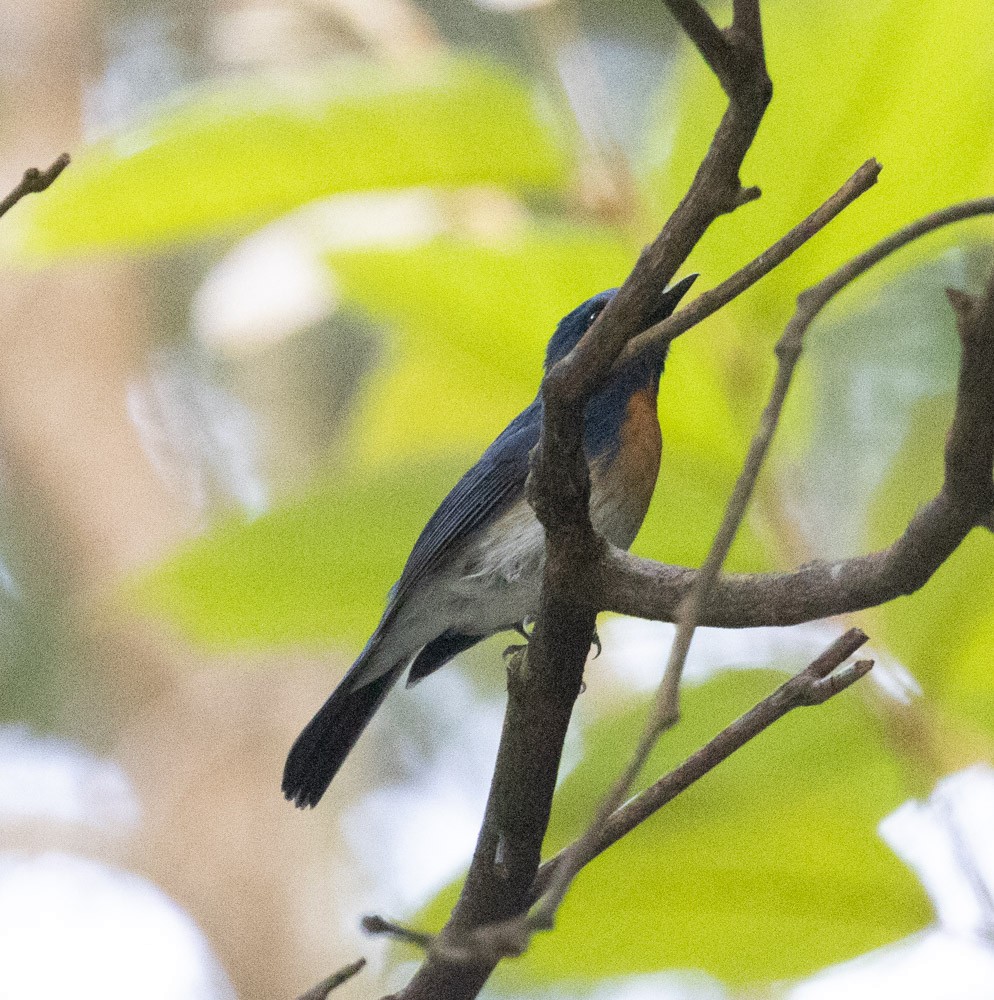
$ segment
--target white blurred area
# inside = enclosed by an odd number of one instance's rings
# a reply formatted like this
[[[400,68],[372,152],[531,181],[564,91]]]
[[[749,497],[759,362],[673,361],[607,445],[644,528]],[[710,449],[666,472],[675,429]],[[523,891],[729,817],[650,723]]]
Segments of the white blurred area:
[[[148,374],[129,385],[125,404],[148,460],[165,485],[178,497],[202,524],[206,522],[215,504],[236,504],[248,517],[262,514],[268,505],[268,489],[261,470],[260,443],[254,415],[242,402],[211,379],[193,370],[186,357],[162,350],[150,358]]]
[[[186,912],[150,881],[90,854],[115,856],[121,843],[140,831],[140,805],[125,775],[115,763],[93,755],[66,740],[35,736],[24,726],[0,727],[0,1000],[132,1000],[235,1000],[234,990],[200,929]],[[72,843],[73,851],[54,848]]]
[[[821,621],[795,626],[734,629],[697,628],[687,659],[683,679],[690,684],[700,684],[725,669],[794,669],[807,664],[827,648],[845,630],[841,625]],[[673,624],[612,616],[598,626],[603,645],[603,657],[612,674],[631,690],[642,692],[655,690],[676,630]],[[869,676],[885,694],[905,704],[922,692],[917,680],[895,659],[867,645],[859,654],[875,660],[875,667]]]
[[[968,1000],[989,1000],[994,994],[994,769],[980,764],[942,779],[926,802],[907,801],[880,824],[880,835],[903,861],[916,871],[936,910],[936,925],[923,933],[821,973],[789,992],[789,1000]]]

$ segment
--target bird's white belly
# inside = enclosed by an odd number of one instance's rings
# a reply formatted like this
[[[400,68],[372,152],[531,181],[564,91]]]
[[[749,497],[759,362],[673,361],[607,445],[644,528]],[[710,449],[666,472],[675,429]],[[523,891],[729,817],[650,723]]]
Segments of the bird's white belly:
[[[544,560],[544,530],[529,505],[522,499],[492,524],[462,559],[449,585],[453,593],[466,600],[464,616],[460,614],[458,626],[476,634],[507,628],[527,618],[534,617],[538,610]],[[594,528],[613,545],[628,549],[638,532],[644,511],[634,509],[624,496],[601,488],[595,477],[591,503],[591,518]]]
[[[395,623],[384,643],[384,659],[390,662],[412,653],[447,629],[472,635],[487,635],[513,627],[517,623],[537,616],[544,564],[544,530],[523,498],[480,533],[472,543],[450,559],[443,572],[425,584],[397,610]],[[646,503],[626,487],[624,479],[595,465],[592,469],[591,521],[595,529],[612,544],[627,549],[633,541],[644,518]]]

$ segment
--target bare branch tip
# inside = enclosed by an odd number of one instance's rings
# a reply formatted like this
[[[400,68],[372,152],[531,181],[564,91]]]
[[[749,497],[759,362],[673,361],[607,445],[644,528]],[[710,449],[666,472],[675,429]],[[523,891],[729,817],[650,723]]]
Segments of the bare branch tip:
[[[34,168],[27,169],[23,175],[22,184],[27,192],[36,193],[44,190],[52,184],[70,163],[70,157],[69,153],[63,153],[44,171]]]
[[[959,322],[971,320],[978,303],[976,297],[957,288],[949,287],[945,291],[948,300]]]
[[[361,918],[360,925],[364,932],[372,936],[388,936],[426,950],[431,947],[435,939],[433,935],[412,929],[377,915],[368,915]]]
[[[869,177],[869,181],[871,185],[876,183],[884,166],[874,157],[870,157],[860,168],[859,173],[866,173]]]
[[[330,993],[359,973],[366,966],[366,958],[361,958],[356,961],[342,968],[299,997],[298,1000],[326,1000]]]
[[[868,636],[860,628],[851,628],[837,639],[804,670],[801,674],[814,679],[825,679],[851,655],[868,641]]]
[[[733,207],[737,208],[756,200],[760,198],[762,194],[761,189],[757,186],[751,186],[747,187],[740,187],[736,194]]]

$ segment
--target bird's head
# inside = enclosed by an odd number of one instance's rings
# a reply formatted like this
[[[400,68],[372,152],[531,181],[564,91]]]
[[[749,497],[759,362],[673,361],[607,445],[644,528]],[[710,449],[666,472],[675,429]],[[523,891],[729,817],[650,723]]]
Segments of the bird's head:
[[[566,315],[559,323],[547,347],[545,362],[546,371],[569,354],[617,292],[617,288],[604,291],[592,297]],[[680,300],[696,279],[697,273],[683,279],[664,291],[655,308],[647,319],[645,330],[667,317],[673,312]]]

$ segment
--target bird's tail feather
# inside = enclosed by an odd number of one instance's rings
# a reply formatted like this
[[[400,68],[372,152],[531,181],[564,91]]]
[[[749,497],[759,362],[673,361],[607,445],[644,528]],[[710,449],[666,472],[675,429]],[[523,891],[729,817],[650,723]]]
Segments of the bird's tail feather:
[[[368,683],[359,685],[349,682],[348,676],[339,685],[297,738],[287,758],[282,785],[283,794],[299,808],[310,808],[317,804],[390,689],[399,678],[405,664],[401,663]]]

